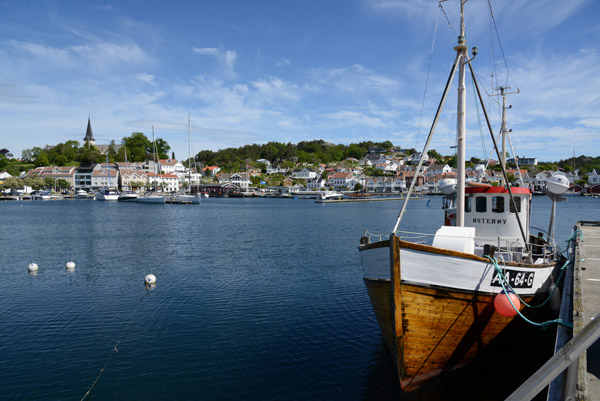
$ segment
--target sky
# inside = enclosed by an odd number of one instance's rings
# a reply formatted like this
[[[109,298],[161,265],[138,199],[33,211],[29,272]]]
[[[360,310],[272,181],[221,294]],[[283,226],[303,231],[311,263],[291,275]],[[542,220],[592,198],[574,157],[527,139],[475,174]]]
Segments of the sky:
[[[441,4],[433,0],[332,0],[324,1],[252,0],[187,1],[81,0],[0,0],[0,146],[20,157],[22,150],[76,140],[82,143],[89,116],[97,144],[119,143],[134,131],[165,139],[178,160],[184,159],[200,150],[214,150],[273,141],[289,143],[319,139],[338,144],[388,140],[403,148],[422,148],[454,60],[459,26],[459,1],[450,0]],[[507,125],[517,157],[537,157],[539,161],[556,161],[577,155],[600,156],[600,2],[592,0],[553,1],[549,0],[469,0],[465,6],[467,46],[480,49],[472,63],[495,135],[500,129],[498,86],[508,87]],[[487,158],[493,148],[481,106],[476,106],[471,78],[467,73],[467,157]],[[430,147],[447,156],[456,142],[456,77]],[[188,114],[191,121],[191,139],[188,143]]]

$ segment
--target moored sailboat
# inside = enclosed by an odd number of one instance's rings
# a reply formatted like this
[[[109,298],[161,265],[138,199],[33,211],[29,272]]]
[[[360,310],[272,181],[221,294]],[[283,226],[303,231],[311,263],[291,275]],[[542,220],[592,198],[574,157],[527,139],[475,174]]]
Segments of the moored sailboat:
[[[425,155],[456,71],[459,75],[457,111],[457,180],[445,182],[440,189],[445,193],[443,225],[431,236],[428,243],[409,242],[411,234],[398,230],[417,179],[413,180],[390,237],[384,239],[366,232],[359,245],[365,285],[376,317],[396,366],[401,388],[409,391],[445,371],[458,368],[466,364],[502,332],[518,312],[519,305],[507,302],[514,292],[525,302],[549,296],[561,259],[550,232],[547,237],[532,235],[529,228],[532,193],[530,188],[510,187],[503,159],[499,157],[506,187],[496,187],[480,182],[467,182],[465,171],[466,102],[465,91],[465,70],[469,66],[476,89],[477,83],[470,64],[477,53],[474,47],[472,58],[468,59],[463,15],[464,1],[461,0],[461,30],[455,50],[457,54],[428,137],[421,155]],[[501,314],[495,308],[495,301],[509,305]],[[422,157],[414,175],[420,174],[424,159]],[[500,153],[492,133],[496,153]]]
[[[188,183],[187,181],[188,187],[184,192],[178,193],[174,195],[174,200],[177,202],[185,203],[200,204],[201,195],[200,193],[192,194],[191,191],[191,121],[189,113],[188,116]]]
[[[159,195],[156,191],[156,186],[155,184],[152,191],[147,191],[142,195],[137,197],[136,202],[140,203],[153,204],[165,204],[166,200],[165,196],[161,194]],[[152,126],[153,144],[153,154],[154,176],[158,175],[156,159],[156,144],[154,136],[154,129]]]

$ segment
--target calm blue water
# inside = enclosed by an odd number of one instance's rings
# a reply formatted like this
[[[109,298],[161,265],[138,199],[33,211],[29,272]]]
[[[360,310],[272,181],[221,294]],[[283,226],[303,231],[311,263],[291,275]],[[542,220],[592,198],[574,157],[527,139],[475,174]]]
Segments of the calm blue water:
[[[20,400],[80,400],[95,381],[104,364],[109,363],[91,394],[94,400],[290,400],[396,399],[400,396],[393,368],[364,288],[357,246],[365,228],[383,233],[392,229],[401,201],[342,204],[318,204],[308,200],[268,199],[208,199],[200,205],[141,205],[90,201],[0,202],[1,223],[0,238],[0,398]],[[558,230],[561,241],[569,237],[571,225],[578,220],[600,220],[600,199],[573,198],[558,205]],[[442,222],[441,198],[433,197],[428,207],[427,199],[411,202],[403,226],[415,231],[432,231]],[[550,201],[535,197],[533,224],[547,229]],[[145,275],[153,272],[158,278],[156,288],[148,292],[142,283]],[[26,272],[30,256],[40,267],[37,276]],[[65,271],[68,251],[77,265],[75,272]]]

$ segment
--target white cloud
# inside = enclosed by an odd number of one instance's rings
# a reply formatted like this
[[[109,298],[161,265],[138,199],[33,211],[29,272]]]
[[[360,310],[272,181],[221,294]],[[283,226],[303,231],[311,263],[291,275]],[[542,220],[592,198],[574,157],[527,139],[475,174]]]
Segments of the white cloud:
[[[222,73],[225,77],[230,78],[235,78],[236,75],[234,71],[235,63],[237,58],[237,54],[235,50],[223,50],[215,48],[199,48],[193,47],[193,52],[197,54],[211,56],[215,58],[219,63],[222,68]]]
[[[138,73],[137,75],[136,73],[136,78],[141,81],[150,84],[155,84],[154,80],[155,80],[156,77],[153,75],[145,73]]]
[[[286,58],[279,59],[281,60],[276,61],[276,66],[280,67],[285,66],[287,66],[291,64],[290,60]]]

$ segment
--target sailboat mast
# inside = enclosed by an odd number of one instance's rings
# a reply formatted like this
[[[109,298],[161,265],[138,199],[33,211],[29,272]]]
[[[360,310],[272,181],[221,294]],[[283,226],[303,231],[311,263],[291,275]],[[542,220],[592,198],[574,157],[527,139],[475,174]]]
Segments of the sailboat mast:
[[[456,216],[456,226],[460,227],[464,226],[465,179],[466,175],[465,167],[466,149],[466,113],[465,68],[467,61],[467,49],[465,33],[464,12],[464,5],[466,1],[461,0],[460,21],[460,35],[458,38],[458,45],[454,48],[457,52],[457,56],[460,58],[459,63],[458,99],[457,104],[457,183]]]
[[[191,193],[191,122],[190,113],[188,113],[188,192]]]

